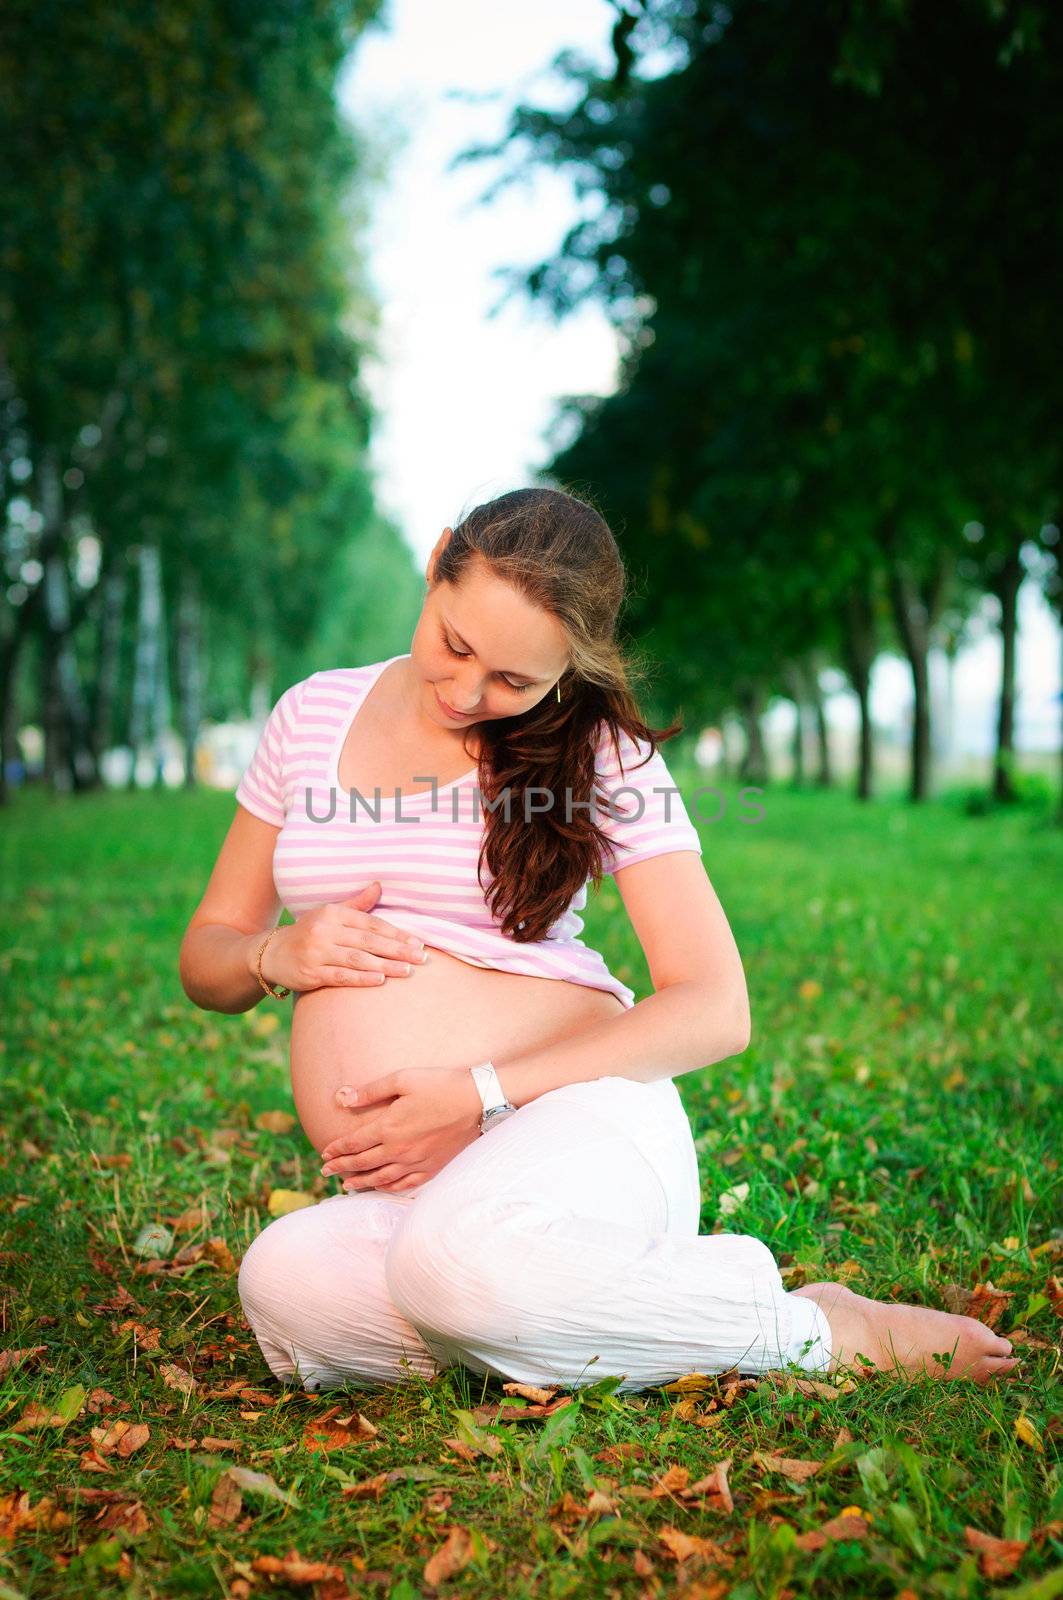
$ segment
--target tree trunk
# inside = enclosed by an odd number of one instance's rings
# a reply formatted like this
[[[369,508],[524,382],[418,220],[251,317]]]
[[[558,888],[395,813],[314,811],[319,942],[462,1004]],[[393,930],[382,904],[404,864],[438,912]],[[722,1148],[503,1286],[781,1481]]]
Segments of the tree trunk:
[[[822,788],[830,788],[832,781],[828,726],[825,709],[825,703],[819,680],[818,659],[814,654],[804,665],[808,701],[813,709],[817,748],[817,763],[816,786]]]
[[[91,737],[97,762],[114,742],[114,712],[117,695],[120,666],[123,616],[128,583],[124,550],[118,559],[121,564],[113,566],[103,574],[99,610],[96,679],[93,707]]]
[[[128,787],[135,790],[137,765],[141,750],[153,731],[157,685],[161,614],[161,582],[159,552],[146,542],[137,548],[138,576],[138,611],[129,735],[132,758]]]
[[[914,701],[911,737],[911,768],[909,797],[913,802],[928,799],[930,791],[931,766],[930,713],[928,661],[931,630],[940,610],[955,560],[954,552],[945,547],[941,550],[931,575],[922,591],[896,553],[893,530],[887,530],[884,541],[888,556],[888,586],[895,625],[911,669]]]
[[[54,668],[50,675],[50,689],[55,698],[51,732],[59,747],[52,759],[52,781],[64,791],[90,789],[98,784],[98,773],[90,745],[88,709],[81,685],[74,644],[67,556],[63,541],[53,546],[44,563],[44,610],[47,632],[46,652]],[[41,459],[41,507],[45,528],[60,530],[63,526],[63,509],[59,454],[55,446],[46,446]],[[66,769],[66,778],[58,777],[62,769]]]
[[[787,690],[795,709],[795,721],[791,744],[792,760],[792,783],[794,787],[802,787],[805,781],[804,744],[804,723],[803,688],[800,675],[795,665],[790,663],[785,670],[785,678]]]
[[[844,626],[842,647],[845,665],[859,704],[859,745],[856,795],[858,799],[866,801],[871,797],[873,785],[873,733],[870,708],[870,678],[877,649],[873,598],[869,584],[851,586],[846,593],[843,608]]]
[[[762,695],[759,687],[745,687],[738,696],[739,709],[746,738],[746,746],[739,772],[739,781],[761,787],[767,785],[768,773],[766,755],[761,725],[762,705]]]
[[[197,738],[202,717],[202,610],[198,578],[194,572],[186,571],[182,575],[178,605],[176,646],[177,650],[178,698],[180,728],[184,749],[184,786],[189,789],[196,786],[195,752]]]
[[[1000,628],[1003,648],[1003,653],[993,785],[993,798],[1004,803],[1014,801],[1018,794],[1013,778],[1015,688],[1017,627],[1017,597],[1025,574],[1020,555],[1020,547],[1017,542],[1007,553],[999,572],[995,575],[992,588],[1001,606]]]

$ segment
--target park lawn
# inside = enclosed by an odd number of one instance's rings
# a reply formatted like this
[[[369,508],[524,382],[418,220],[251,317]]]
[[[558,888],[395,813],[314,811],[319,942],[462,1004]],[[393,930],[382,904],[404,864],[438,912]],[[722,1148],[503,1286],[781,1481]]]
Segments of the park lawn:
[[[1061,1260],[1059,914],[1063,837],[1044,804],[968,817],[955,793],[912,810],[899,795],[862,807],[845,794],[767,790],[759,822],[726,791],[727,814],[701,827],[705,863],[743,951],[752,1003],[753,1042],[742,1056],[679,1079],[700,1152],[704,1232],[718,1224],[768,1239],[792,1284],[833,1275],[868,1293],[956,1307],[980,1284],[983,1304],[1024,1356],[1019,1377],[988,1391],[965,1383],[712,1381],[619,1397],[607,1378],[548,1413],[516,1422],[501,1385],[460,1369],[396,1390],[284,1391],[271,1377],[241,1317],[234,1270],[278,1189],[332,1193],[297,1125],[277,1133],[287,1109],[287,1009],[272,1002],[235,1018],[196,1010],[177,981],[178,946],[233,810],[219,793],[104,794],[71,801],[18,792],[2,826],[4,1020],[0,1176],[0,1350],[36,1350],[0,1378],[0,1596],[311,1595],[639,1596],[684,1591],[690,1597],[1063,1595],[1059,1358]],[[647,972],[612,881],[589,907],[586,936],[642,995]],[[154,1261],[133,1250],[141,1229],[160,1222],[176,1236]]]

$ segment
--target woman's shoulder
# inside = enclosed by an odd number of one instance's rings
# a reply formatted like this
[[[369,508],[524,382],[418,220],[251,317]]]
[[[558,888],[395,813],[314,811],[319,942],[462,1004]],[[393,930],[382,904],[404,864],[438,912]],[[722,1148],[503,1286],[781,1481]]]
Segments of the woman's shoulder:
[[[648,741],[632,736],[620,725],[614,727],[603,717],[597,725],[595,736],[595,770],[604,775],[626,774],[632,768],[646,761],[652,747]]]

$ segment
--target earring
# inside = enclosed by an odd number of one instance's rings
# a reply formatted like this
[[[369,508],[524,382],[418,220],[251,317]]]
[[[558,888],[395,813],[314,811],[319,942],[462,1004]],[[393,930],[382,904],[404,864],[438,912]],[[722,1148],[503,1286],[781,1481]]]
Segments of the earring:
[[[561,700],[560,689],[560,685],[559,680],[556,686],[557,700],[559,704]]]

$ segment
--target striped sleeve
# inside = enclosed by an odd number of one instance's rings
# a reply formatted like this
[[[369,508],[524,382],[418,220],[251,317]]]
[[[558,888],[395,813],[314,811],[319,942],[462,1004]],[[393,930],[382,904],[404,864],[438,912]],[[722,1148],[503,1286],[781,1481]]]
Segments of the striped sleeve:
[[[636,741],[623,731],[619,733],[620,764],[607,723],[603,724],[596,757],[596,787],[599,797],[596,821],[610,839],[610,850],[603,855],[602,871],[607,876],[624,867],[661,854],[687,850],[703,854],[702,843],[675,782],[659,749],[648,760],[644,760],[651,747],[648,741]]]
[[[261,733],[256,749],[235,791],[235,799],[254,815],[276,827],[282,827],[287,816],[286,773],[291,747],[291,735],[296,725],[304,680],[284,691],[274,706]]]

